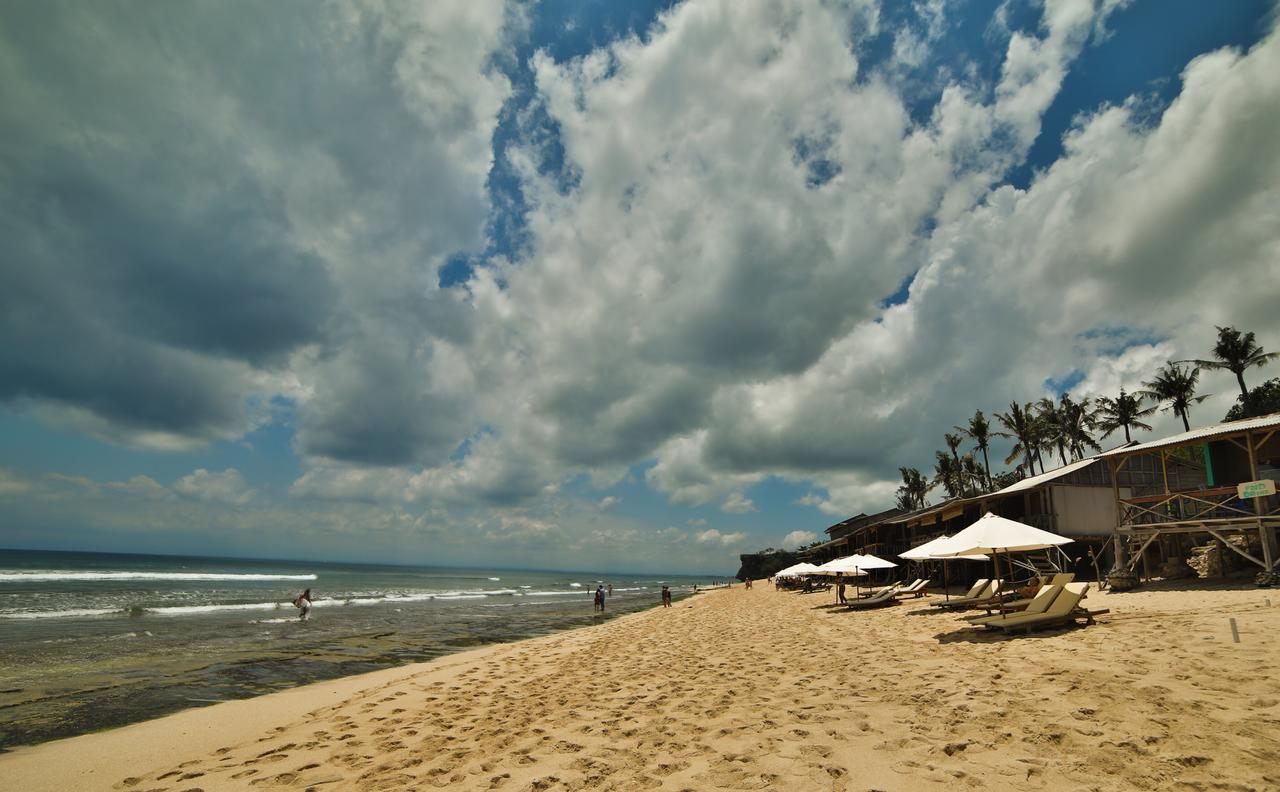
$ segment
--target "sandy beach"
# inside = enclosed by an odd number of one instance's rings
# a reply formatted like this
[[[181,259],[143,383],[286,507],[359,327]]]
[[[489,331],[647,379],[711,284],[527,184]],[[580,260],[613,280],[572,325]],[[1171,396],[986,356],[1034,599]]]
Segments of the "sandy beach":
[[[793,594],[759,584],[751,591],[738,586],[591,627],[202,709],[0,755],[0,788],[7,790],[383,789],[628,790],[776,789],[895,790],[995,786],[1013,790],[1280,789],[1280,681],[1274,673],[1280,626],[1280,592],[1248,588],[1150,589],[1123,594],[1091,593],[1086,605],[1113,610],[1095,626],[1008,639],[966,628],[957,616],[937,613],[918,600],[870,613],[833,608],[831,593]],[[1242,641],[1233,643],[1227,618],[1236,617]]]

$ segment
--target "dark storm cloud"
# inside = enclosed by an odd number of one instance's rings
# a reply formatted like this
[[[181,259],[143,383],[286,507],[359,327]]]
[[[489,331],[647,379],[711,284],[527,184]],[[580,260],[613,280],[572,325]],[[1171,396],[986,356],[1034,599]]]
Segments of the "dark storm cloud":
[[[245,427],[245,400],[261,384],[256,372],[282,373],[296,350],[314,345],[326,361],[359,360],[364,355],[341,355],[338,345],[370,346],[373,342],[349,335],[353,316],[378,315],[434,279],[433,262],[455,249],[478,246],[487,208],[482,190],[487,148],[471,145],[482,98],[421,65],[433,52],[423,25],[454,23],[450,9],[272,3],[99,4],[31,3],[8,8],[0,34],[0,330],[0,398],[86,410],[114,439],[154,430],[195,440],[232,435]],[[417,302],[412,323],[401,324],[402,307],[389,320],[405,332],[460,334],[452,306]],[[326,453],[354,457],[400,458],[400,451],[352,452],[350,443],[334,441]],[[344,383],[350,393],[359,365],[351,371],[321,367],[315,377]],[[325,405],[320,413],[343,417],[333,433],[343,435],[356,414],[340,405]],[[366,409],[373,437],[389,413]],[[417,408],[420,396],[405,392],[398,401]],[[385,380],[369,384],[383,392],[396,386]]]

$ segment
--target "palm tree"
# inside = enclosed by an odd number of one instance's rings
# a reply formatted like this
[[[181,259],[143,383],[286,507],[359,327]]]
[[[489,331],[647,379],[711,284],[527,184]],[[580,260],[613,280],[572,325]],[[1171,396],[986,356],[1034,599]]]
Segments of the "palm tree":
[[[897,490],[897,506],[906,511],[912,511],[922,508],[927,505],[926,496],[932,486],[925,478],[918,469],[900,466],[899,470],[902,477],[903,483]]]
[[[1009,465],[1019,456],[1023,456],[1028,475],[1034,475],[1033,454],[1039,441],[1031,404],[1020,405],[1016,402],[1011,402],[1007,413],[994,413],[995,418],[1008,430],[993,433],[997,436],[1016,440],[1004,462]]]
[[[1171,410],[1183,420],[1185,430],[1189,432],[1189,409],[1191,404],[1203,402],[1209,395],[1195,396],[1200,369],[1198,367],[1186,369],[1174,362],[1167,362],[1166,366],[1157,372],[1156,377],[1151,381],[1143,383],[1145,390],[1138,394],[1143,397],[1152,399],[1158,404],[1168,402],[1167,410]]]
[[[957,430],[975,442],[975,448],[983,453],[986,488],[990,490],[992,485],[988,455],[989,442],[991,434],[989,424],[980,408],[969,421],[967,427],[955,426]]]
[[[944,440],[950,451],[954,462],[958,465],[960,461],[958,453],[958,449],[962,441],[962,436],[957,434],[947,433],[944,436]]]
[[[1104,439],[1120,428],[1124,429],[1126,443],[1131,442],[1130,428],[1134,427],[1150,431],[1153,427],[1140,420],[1153,414],[1158,409],[1156,405],[1143,409],[1143,394],[1127,394],[1122,386],[1117,398],[1102,397],[1098,398],[1098,408],[1095,414],[1097,428],[1103,430],[1102,438]]]
[[[1268,361],[1280,356],[1278,352],[1266,353],[1262,347],[1257,345],[1254,332],[1242,333],[1234,327],[1217,327],[1218,337],[1213,350],[1214,360],[1193,360],[1179,362],[1194,363],[1199,367],[1214,370],[1227,370],[1235,374],[1241,393],[1242,403],[1247,403],[1249,395],[1243,376],[1244,371],[1251,367],[1265,365]]]
[[[1068,394],[1061,394],[1059,409],[1059,424],[1074,461],[1085,458],[1086,450],[1101,451],[1101,448],[1092,436],[1092,431],[1097,425],[1091,397],[1085,397],[1078,401],[1072,400]]]
[[[1068,444],[1067,434],[1064,427],[1065,414],[1052,399],[1047,397],[1040,399],[1036,406],[1036,418],[1041,428],[1041,445],[1051,450],[1056,449],[1059,454],[1062,466],[1067,464],[1065,452]],[[1063,394],[1063,398],[1068,398],[1067,394]]]

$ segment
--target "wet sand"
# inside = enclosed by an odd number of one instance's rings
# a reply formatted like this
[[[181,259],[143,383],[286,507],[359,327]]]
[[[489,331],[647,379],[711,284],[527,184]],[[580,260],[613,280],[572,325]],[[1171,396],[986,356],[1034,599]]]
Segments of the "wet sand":
[[[1086,605],[1113,609],[1095,626],[1008,639],[967,628],[957,616],[937,613],[917,599],[879,611],[853,612],[831,607],[832,593],[794,594],[758,586],[719,591],[596,626],[206,708],[0,755],[0,790],[401,789],[420,788],[535,790],[618,789],[758,789],[889,790],[1000,787],[1013,790],[1280,789],[1280,677],[1274,675],[1280,628],[1280,592],[1255,589],[1147,590],[1115,595],[1091,593]],[[1242,642],[1232,643],[1229,616],[1238,621]]]

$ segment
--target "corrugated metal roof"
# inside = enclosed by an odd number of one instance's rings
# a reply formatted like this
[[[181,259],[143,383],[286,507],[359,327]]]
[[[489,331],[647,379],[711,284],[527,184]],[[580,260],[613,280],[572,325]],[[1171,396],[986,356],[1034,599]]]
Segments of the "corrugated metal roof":
[[[1167,447],[1196,442],[1202,442],[1248,431],[1263,429],[1280,429],[1280,413],[1260,417],[1211,425],[1162,439],[1119,448],[1099,454],[1099,458],[1129,455]]]
[[[1081,470],[1101,461],[1101,455],[1096,455],[1045,472],[1034,476],[1023,479],[1007,487],[992,493],[975,498],[975,500],[1010,494],[1035,488],[1076,471]]]

